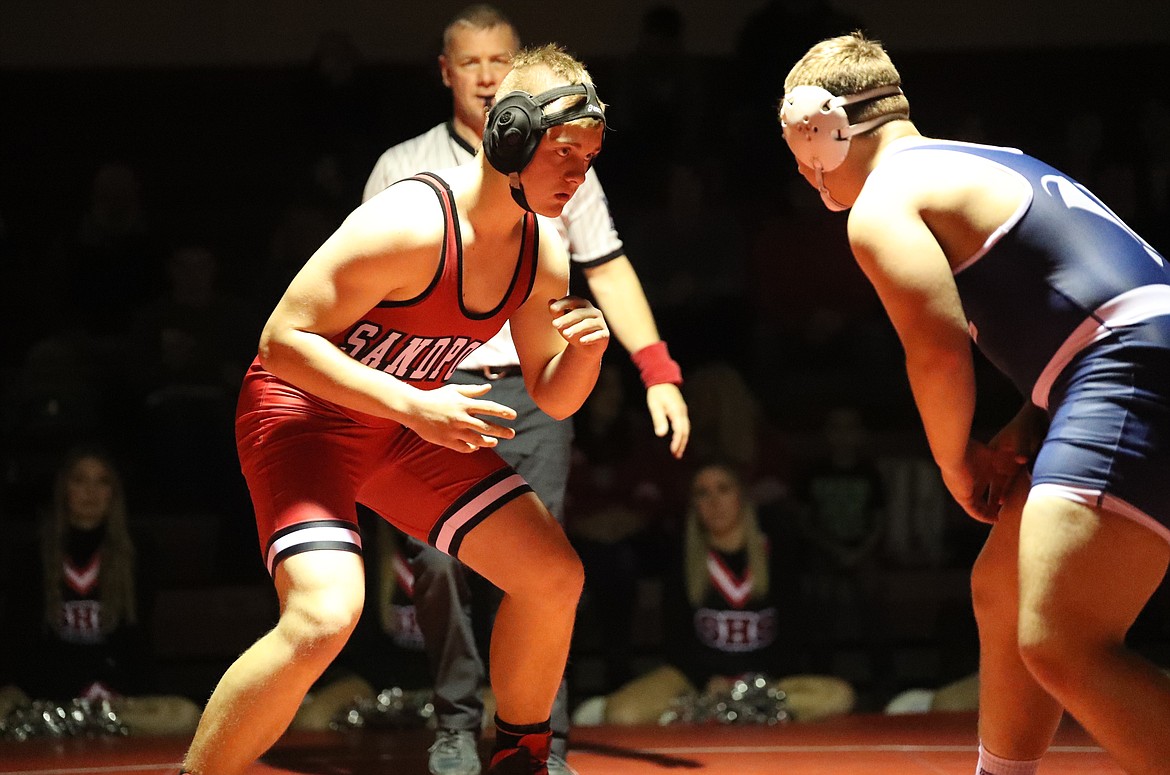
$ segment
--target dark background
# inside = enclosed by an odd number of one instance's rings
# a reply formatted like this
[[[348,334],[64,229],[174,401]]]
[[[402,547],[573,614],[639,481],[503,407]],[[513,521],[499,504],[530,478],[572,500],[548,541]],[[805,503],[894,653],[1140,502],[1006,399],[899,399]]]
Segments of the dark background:
[[[244,300],[262,322],[280,290],[275,243],[301,245],[301,261],[358,201],[367,174],[381,151],[436,124],[450,113],[450,99],[436,72],[438,33],[460,2],[32,2],[7,0],[0,9],[0,374],[3,386],[0,499],[6,541],[0,605],[21,593],[20,557],[34,551],[34,526],[59,452],[81,433],[100,435],[124,460],[132,512],[158,553],[161,622],[154,627],[168,685],[200,699],[233,655],[268,625],[272,594],[258,559],[249,505],[232,458],[230,419],[208,429],[214,464],[182,433],[173,434],[172,472],[226,471],[204,502],[185,502],[183,485],[159,479],[140,426],[139,362],[98,334],[105,321],[77,319],[75,239],[86,212],[94,174],[108,162],[136,171],[145,219],[159,259],[173,246],[202,243],[219,257],[221,291]],[[648,41],[641,24],[650,2],[595,1],[573,7],[543,3],[502,4],[529,43],[556,39],[586,60],[611,111],[611,131],[597,166],[630,257],[642,277],[662,331],[685,372],[714,361],[729,361],[745,376],[786,448],[798,449],[813,436],[823,410],[841,402],[861,406],[885,453],[921,455],[925,452],[893,335],[844,246],[844,218],[826,213],[793,169],[773,115],[787,67],[826,31],[782,14],[810,3],[676,2],[683,26],[669,43]],[[1166,144],[1170,31],[1161,2],[1065,3],[870,1],[838,4],[836,22],[852,21],[888,44],[922,133],[1018,147],[1064,168],[1093,189],[1162,253],[1170,253]],[[935,590],[952,609],[933,629],[905,635],[928,671],[905,679],[935,683],[964,673],[973,661],[964,577],[981,533],[955,515],[946,562],[899,579],[905,590]],[[58,365],[67,384],[78,358],[97,359],[102,411],[80,423],[26,399],[30,352],[53,337],[69,340]],[[669,221],[681,172],[700,183],[705,242],[689,241],[651,225]],[[992,429],[1011,415],[1020,398],[981,362],[980,430]],[[353,60],[352,76],[332,85],[321,76],[320,40],[337,41]],[[1138,633],[1152,652],[1164,653],[1170,634],[1164,613],[1155,613]],[[182,611],[203,610],[205,626],[183,630]],[[149,284],[157,291],[159,267],[147,267]]]

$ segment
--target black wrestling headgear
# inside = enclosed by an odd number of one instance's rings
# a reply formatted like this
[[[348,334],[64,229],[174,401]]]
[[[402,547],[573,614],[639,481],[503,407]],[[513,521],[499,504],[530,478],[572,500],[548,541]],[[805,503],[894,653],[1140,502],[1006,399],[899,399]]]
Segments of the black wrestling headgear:
[[[499,100],[489,113],[483,139],[485,156],[494,168],[504,174],[520,173],[531,160],[547,128],[590,117],[605,123],[604,111],[591,84],[584,83],[557,87],[535,96],[522,91],[511,92]],[[557,100],[570,95],[584,95],[585,99],[561,111],[546,114],[545,108]]]

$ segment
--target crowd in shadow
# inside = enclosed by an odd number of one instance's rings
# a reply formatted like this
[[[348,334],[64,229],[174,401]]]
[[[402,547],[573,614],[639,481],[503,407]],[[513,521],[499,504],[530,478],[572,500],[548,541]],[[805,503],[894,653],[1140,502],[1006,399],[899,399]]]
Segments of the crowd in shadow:
[[[775,642],[759,662],[762,672],[839,677],[858,693],[849,707],[876,709],[902,688],[957,680],[974,670],[976,643],[965,574],[985,532],[951,504],[926,451],[903,372],[900,346],[848,252],[842,216],[827,212],[791,167],[774,115],[785,71],[812,40],[865,25],[820,3],[773,2],[747,22],[733,57],[711,58],[689,53],[683,16],[665,4],[646,14],[637,47],[626,58],[592,63],[601,96],[613,105],[605,152],[598,161],[621,233],[671,351],[682,365],[695,433],[685,460],[677,462],[651,430],[633,367],[620,352],[610,354],[597,388],[577,418],[565,527],[585,564],[587,579],[570,668],[574,694],[607,696],[670,661],[683,556],[695,476],[704,462],[727,461],[771,549]],[[305,67],[259,72],[30,72],[12,95],[12,116],[29,115],[40,88],[56,92],[42,109],[96,129],[83,139],[49,131],[0,174],[0,284],[9,291],[1,308],[0,506],[7,535],[0,602],[4,631],[41,633],[55,648],[24,644],[38,670],[12,655],[0,685],[40,675],[24,693],[71,696],[87,691],[181,703],[180,694],[201,703],[217,670],[142,672],[147,687],[94,672],[65,687],[47,680],[68,651],[109,648],[143,666],[166,657],[151,615],[158,586],[267,585],[231,429],[237,393],[266,315],[296,269],[360,200],[365,178],[381,151],[426,127],[446,109],[429,66],[366,63],[348,35],[327,33]],[[1140,72],[1166,52],[1136,50],[1053,81],[1034,71],[1035,52],[908,52],[904,88],[932,106],[914,119],[926,133],[1025,148],[1081,179],[1164,254],[1170,253],[1170,100],[1142,92],[1095,103],[1085,97],[1096,85],[1125,83],[1112,68]],[[76,444],[100,441],[95,464],[116,493],[118,519],[97,536],[64,524]],[[138,574],[100,604],[109,620],[86,619],[96,608],[77,590],[99,545],[104,571]],[[984,397],[976,423],[989,428],[1011,415],[1019,398],[983,365]],[[370,597],[403,608],[393,543],[381,551]],[[1134,632],[1152,650],[1168,649],[1170,633],[1153,604]],[[371,624],[413,657],[409,612]],[[163,517],[202,527],[189,546],[166,538]],[[90,631],[65,632],[58,617],[62,584],[75,591],[64,608]],[[390,682],[413,687],[409,669],[400,674],[364,673],[368,692]],[[678,670],[669,699],[709,677],[702,670]],[[16,122],[0,143],[10,149],[32,132]],[[192,561],[166,552],[201,551],[200,570],[181,573]],[[134,552],[129,529],[146,535]],[[126,98],[129,84],[146,98]]]

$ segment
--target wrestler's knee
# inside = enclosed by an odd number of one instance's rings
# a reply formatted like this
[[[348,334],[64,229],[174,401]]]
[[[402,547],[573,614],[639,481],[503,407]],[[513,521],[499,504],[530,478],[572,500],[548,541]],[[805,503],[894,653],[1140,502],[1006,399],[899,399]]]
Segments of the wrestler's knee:
[[[339,650],[354,628],[360,614],[360,605],[353,605],[347,596],[316,595],[312,600],[307,600],[294,607],[290,607],[281,617],[281,627],[302,649],[335,648]]]
[[[973,564],[970,582],[973,610],[980,629],[986,633],[994,628],[1003,631],[1008,638],[1015,631],[1018,612],[1018,575],[1015,568],[1016,559],[1013,553],[1005,552],[1003,547],[988,543]]]
[[[1014,582],[1011,577],[1005,579],[993,562],[980,556],[973,566],[970,581],[972,600],[975,617],[981,626],[1009,617],[1015,618],[1016,614],[1014,590],[1008,589],[1005,585]]]
[[[583,565],[578,555],[571,550],[567,557],[563,558],[557,570],[558,574],[554,579],[563,595],[575,605],[579,599],[583,591],[585,575]]]
[[[364,602],[364,589],[361,584],[345,579],[311,589],[295,591],[287,596],[281,614],[277,629],[293,646],[298,652],[336,654],[342,647],[357,624]]]
[[[550,605],[575,607],[584,587],[584,568],[576,552],[566,543],[540,556],[535,562],[523,564],[523,568],[518,569],[509,586],[513,594],[536,597],[546,600]]]
[[[581,561],[564,532],[534,497],[515,499],[470,533],[460,545],[458,558],[490,581],[506,594],[529,599],[552,606],[575,605],[584,585],[584,571]]]
[[[1018,646],[1021,659],[1031,674],[1047,689],[1058,697],[1084,683],[1085,678],[1109,651],[1124,649],[1123,643],[1111,643],[1089,638],[1078,632],[1075,627],[1063,627],[1049,617],[1042,616],[1033,611],[1023,610],[1021,614],[1019,627]]]

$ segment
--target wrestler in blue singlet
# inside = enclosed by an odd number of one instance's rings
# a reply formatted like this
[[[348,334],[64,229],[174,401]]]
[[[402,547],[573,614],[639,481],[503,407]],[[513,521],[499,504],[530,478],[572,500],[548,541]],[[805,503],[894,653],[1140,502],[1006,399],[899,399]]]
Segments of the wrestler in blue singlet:
[[[1152,528],[1170,542],[1170,423],[1170,270],[1165,259],[1084,187],[1045,163],[1013,149],[946,141],[934,141],[895,149],[892,153],[959,153],[982,158],[1022,178],[1032,189],[1013,217],[991,236],[983,249],[956,268],[955,279],[973,339],[985,355],[1036,405],[1047,409],[1052,424],[1033,467],[1033,489],[1120,513]]]

